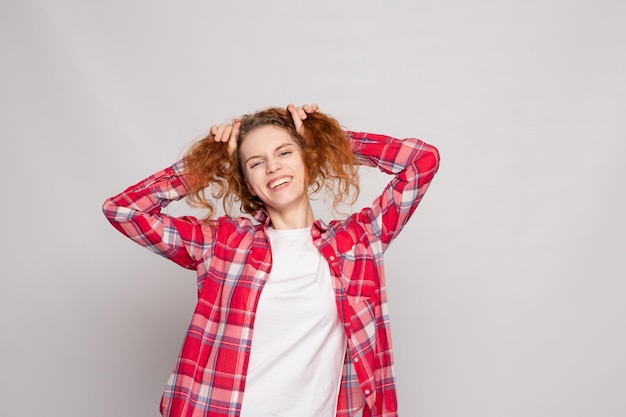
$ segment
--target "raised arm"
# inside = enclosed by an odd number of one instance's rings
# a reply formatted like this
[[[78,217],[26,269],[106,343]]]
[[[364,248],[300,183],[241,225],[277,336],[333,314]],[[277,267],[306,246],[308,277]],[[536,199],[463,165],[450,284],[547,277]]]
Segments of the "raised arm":
[[[210,223],[203,226],[195,217],[183,217],[177,218],[161,212],[170,202],[181,199],[187,195],[187,188],[185,184],[183,172],[184,161],[180,161],[172,166],[158,172],[130,187],[121,193],[106,200],[103,205],[103,213],[114,227],[129,238],[152,251],[165,257],[188,269],[196,269],[196,263],[202,256],[205,234],[210,233],[211,229]]]
[[[373,202],[371,206],[357,214],[357,219],[365,224],[370,224],[370,232],[379,237],[383,244],[384,250],[400,232],[421,201],[439,166],[439,152],[435,147],[415,138],[396,139],[389,136],[347,131],[346,135],[351,143],[355,153],[363,165],[376,167],[383,172],[394,175],[379,197]]]
[[[221,162],[235,150],[240,124],[236,118],[232,123],[212,126],[207,137],[197,142],[184,159],[128,188],[123,192],[106,200],[103,206],[103,212],[114,227],[132,240],[186,268],[195,269],[197,263],[211,246],[217,229],[215,221],[200,221],[194,217],[174,217],[161,212],[170,202],[181,199],[189,194],[193,197],[197,197],[199,191],[211,185],[211,180],[219,176],[221,172],[213,168],[229,165]],[[214,208],[212,204],[206,204],[211,216]],[[189,173],[196,174],[191,182]],[[209,167],[210,175],[207,175],[205,167]]]

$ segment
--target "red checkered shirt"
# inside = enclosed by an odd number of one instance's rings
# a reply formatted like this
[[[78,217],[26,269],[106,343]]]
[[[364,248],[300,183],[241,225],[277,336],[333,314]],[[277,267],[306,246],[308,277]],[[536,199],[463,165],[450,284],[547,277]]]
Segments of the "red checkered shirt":
[[[192,217],[172,217],[160,211],[171,202],[187,196],[183,162],[179,161],[104,202],[103,212],[115,228],[138,243],[186,268],[197,270],[198,302],[178,359],[165,389],[161,403],[161,415],[173,417],[234,417],[239,415],[245,388],[247,370],[252,342],[256,306],[272,265],[271,252],[266,230],[270,218],[262,211],[255,216],[258,223],[247,217],[235,218],[223,217],[210,221],[202,221]],[[384,251],[401,230],[420,202],[438,168],[439,156],[437,149],[418,139],[400,140],[381,135],[345,132],[362,165],[374,166],[394,177],[371,205],[343,220],[334,220],[327,224],[318,219],[311,227],[311,238],[330,266],[339,317],[343,321],[348,338],[336,415],[342,417],[353,416],[363,407],[363,416],[390,417],[398,415],[383,260]]]

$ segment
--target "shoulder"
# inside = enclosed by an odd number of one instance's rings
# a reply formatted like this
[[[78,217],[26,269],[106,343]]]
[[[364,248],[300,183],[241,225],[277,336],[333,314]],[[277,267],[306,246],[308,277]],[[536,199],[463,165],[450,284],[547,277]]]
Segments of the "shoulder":
[[[254,233],[259,230],[263,226],[250,218],[245,216],[235,217],[230,217],[225,215],[219,217],[215,220],[211,221],[220,231],[229,232],[250,233]]]
[[[258,237],[259,233],[264,235],[263,230],[265,226],[246,216],[236,217],[222,216],[212,221],[217,236],[217,240],[223,242],[227,242],[232,245],[240,245],[250,241]]]
[[[361,211],[354,213],[345,219],[330,221],[326,227],[325,233],[327,237],[334,240],[337,246],[340,251],[353,246],[359,242],[371,242],[376,236],[370,232],[372,222],[368,214],[372,210],[364,207]]]

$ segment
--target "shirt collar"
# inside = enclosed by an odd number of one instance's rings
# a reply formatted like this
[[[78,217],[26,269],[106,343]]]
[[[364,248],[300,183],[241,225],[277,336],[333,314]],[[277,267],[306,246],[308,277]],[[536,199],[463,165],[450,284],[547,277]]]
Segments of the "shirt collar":
[[[259,210],[254,216],[255,219],[266,227],[269,226],[270,220],[269,214],[264,210]]]
[[[254,216],[257,221],[267,227],[269,226],[271,220],[267,211],[263,210],[259,210]],[[328,224],[324,221],[319,219],[314,222],[312,227],[317,228],[321,232],[325,232],[329,228]]]
[[[324,232],[328,230],[329,226],[324,220],[319,219],[314,222],[313,227],[316,227],[320,232]]]

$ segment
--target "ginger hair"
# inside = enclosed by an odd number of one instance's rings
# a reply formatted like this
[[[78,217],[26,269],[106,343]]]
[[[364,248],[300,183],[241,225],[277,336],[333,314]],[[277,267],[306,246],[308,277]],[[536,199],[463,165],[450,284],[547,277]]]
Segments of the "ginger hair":
[[[285,129],[299,146],[304,164],[308,182],[309,196],[324,189],[333,199],[333,208],[337,211],[340,204],[346,202],[353,205],[359,195],[358,161],[338,121],[330,116],[319,112],[309,113],[303,123],[303,136],[297,132],[290,111],[280,108],[270,108],[252,114],[244,115],[241,119],[241,125],[237,143],[238,149],[249,133],[258,128],[270,125]],[[208,209],[206,220],[212,219],[216,211],[214,200],[221,199],[225,213],[230,216],[234,204],[238,203],[241,211],[253,215],[266,207],[258,197],[252,195],[247,186],[243,169],[240,162],[238,150],[230,156],[227,142],[215,142],[213,135],[209,133],[206,137],[194,143],[184,157],[186,177],[189,188],[188,201],[193,206]]]

